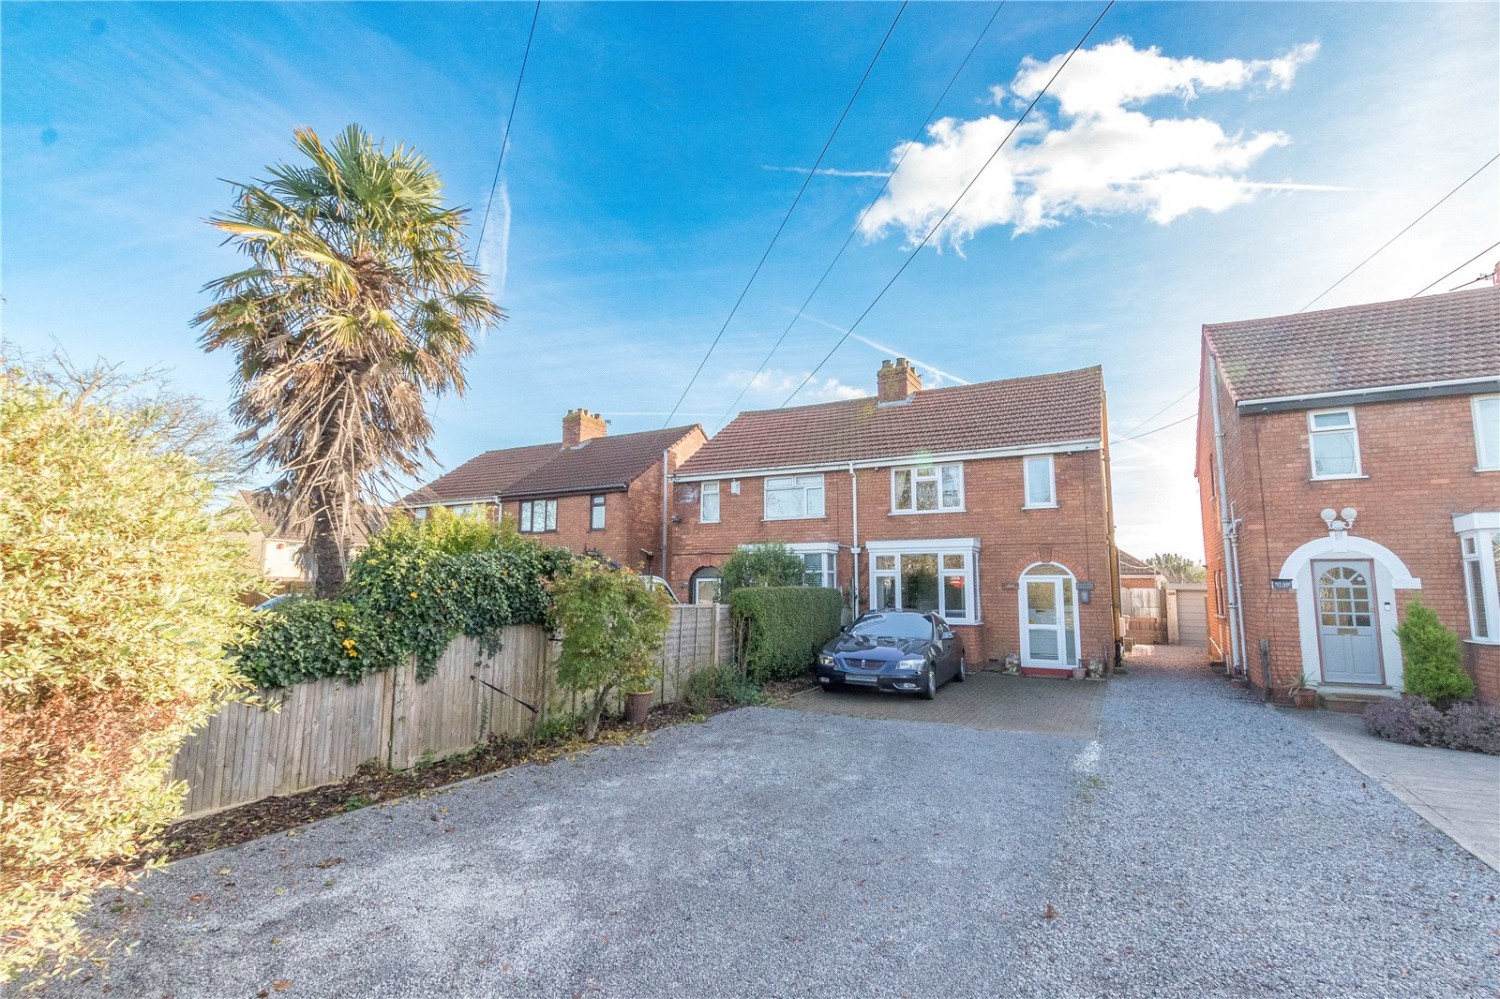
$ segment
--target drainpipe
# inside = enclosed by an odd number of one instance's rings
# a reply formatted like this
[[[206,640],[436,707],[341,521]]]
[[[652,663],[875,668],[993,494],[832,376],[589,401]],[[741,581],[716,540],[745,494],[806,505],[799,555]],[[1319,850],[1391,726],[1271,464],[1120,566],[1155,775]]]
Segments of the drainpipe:
[[[661,577],[669,581],[667,553],[670,504],[669,449],[664,449],[662,455],[663,476],[662,481],[662,502],[661,553],[660,563],[662,570]]]
[[[1238,660],[1243,671],[1239,675],[1243,678],[1248,677],[1248,657],[1246,649],[1242,594],[1243,590],[1240,569],[1238,534],[1242,521],[1235,514],[1235,504],[1230,502],[1231,529],[1230,572],[1226,576],[1233,579],[1235,599],[1230,606],[1233,617],[1238,646]]]
[[[1208,352],[1208,370],[1212,410],[1217,488],[1221,513],[1221,538],[1225,562],[1226,596],[1230,634],[1230,675],[1237,678],[1245,676],[1240,629],[1242,625],[1239,615],[1239,582],[1237,558],[1237,525],[1233,518],[1233,509],[1228,497],[1223,448],[1224,433],[1220,417],[1219,396],[1219,375],[1216,359]]]
[[[853,568],[851,596],[852,600],[851,613],[856,619],[859,615],[861,587],[860,582],[860,547],[858,501],[857,476],[852,460],[848,465],[851,485],[852,533],[851,553]]]

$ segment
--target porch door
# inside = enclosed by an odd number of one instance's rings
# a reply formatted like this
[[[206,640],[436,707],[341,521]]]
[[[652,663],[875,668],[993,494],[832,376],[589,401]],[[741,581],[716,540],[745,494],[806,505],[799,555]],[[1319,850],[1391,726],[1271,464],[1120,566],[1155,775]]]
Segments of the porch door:
[[[1066,666],[1063,603],[1063,580],[1056,578],[1023,578],[1025,599],[1026,643],[1022,665],[1060,668]]]
[[[1317,607],[1323,680],[1333,683],[1380,685],[1383,679],[1373,567],[1369,561],[1341,561],[1313,562],[1312,569],[1316,582]]]

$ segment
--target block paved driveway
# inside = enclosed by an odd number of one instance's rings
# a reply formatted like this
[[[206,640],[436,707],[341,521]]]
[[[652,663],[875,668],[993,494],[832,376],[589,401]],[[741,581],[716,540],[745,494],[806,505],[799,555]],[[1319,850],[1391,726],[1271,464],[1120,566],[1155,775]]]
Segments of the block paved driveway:
[[[523,996],[1434,995],[1493,995],[1500,980],[1495,936],[1500,879],[1294,724],[1190,666],[1140,669],[1106,684],[1097,739],[771,708],[746,709],[662,731],[645,741],[486,777],[441,793],[350,813],[298,831],[177,863],[145,879],[136,893],[100,898],[89,922],[132,946],[105,971],[50,988],[50,995],[203,996]],[[1057,681],[1052,692],[1075,697],[1092,685]]]

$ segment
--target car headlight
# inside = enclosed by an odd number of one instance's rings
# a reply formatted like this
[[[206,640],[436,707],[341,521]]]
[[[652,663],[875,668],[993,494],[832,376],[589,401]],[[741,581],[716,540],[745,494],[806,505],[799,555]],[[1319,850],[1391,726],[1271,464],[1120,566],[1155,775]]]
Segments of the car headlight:
[[[819,653],[818,658],[819,665],[826,666],[834,666],[834,660],[831,655]]]
[[[925,658],[918,657],[912,658],[904,658],[898,661],[898,668],[903,670],[918,671],[925,669],[927,663]]]

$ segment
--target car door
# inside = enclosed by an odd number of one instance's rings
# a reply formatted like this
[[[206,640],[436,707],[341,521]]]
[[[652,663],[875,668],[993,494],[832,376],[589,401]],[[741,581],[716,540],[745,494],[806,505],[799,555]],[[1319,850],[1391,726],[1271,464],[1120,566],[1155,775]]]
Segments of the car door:
[[[958,642],[952,630],[942,618],[934,614],[930,616],[934,629],[934,634],[939,650],[936,667],[938,677],[942,680],[949,679],[957,674],[959,657],[957,652]]]

